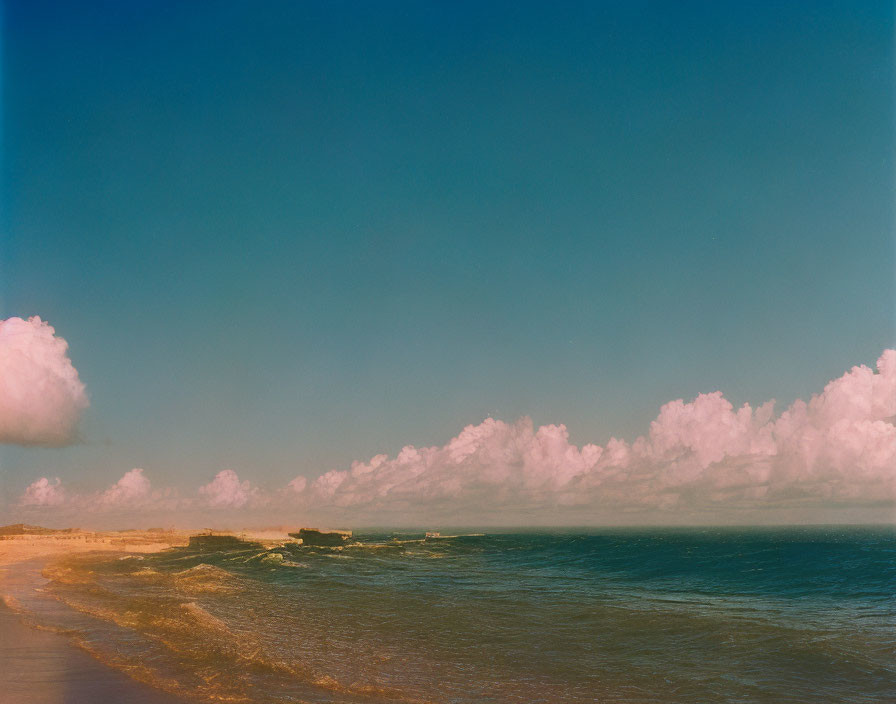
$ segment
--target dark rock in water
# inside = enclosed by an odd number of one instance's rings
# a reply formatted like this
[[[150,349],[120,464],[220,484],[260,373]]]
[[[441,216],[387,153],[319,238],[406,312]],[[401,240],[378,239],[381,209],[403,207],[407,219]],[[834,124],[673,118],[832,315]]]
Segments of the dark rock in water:
[[[297,533],[289,533],[290,537],[301,539],[304,546],[321,546],[330,547],[341,546],[347,543],[352,536],[352,531],[321,531],[314,529],[307,529],[303,528]]]
[[[238,537],[231,535],[202,534],[189,537],[189,547],[201,550],[223,550],[239,548],[245,548],[256,543],[243,540]]]

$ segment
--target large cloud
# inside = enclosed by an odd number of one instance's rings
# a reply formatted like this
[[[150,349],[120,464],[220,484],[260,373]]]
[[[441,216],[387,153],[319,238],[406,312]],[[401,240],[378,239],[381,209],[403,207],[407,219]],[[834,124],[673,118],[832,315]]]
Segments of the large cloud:
[[[467,516],[502,511],[526,512],[656,510],[809,505],[867,505],[896,502],[896,350],[886,350],[877,362],[877,373],[862,365],[833,381],[807,403],[798,400],[776,418],[772,402],[736,409],[718,392],[698,395],[691,403],[678,400],[665,404],[645,435],[630,443],[613,438],[604,446],[571,444],[564,425],[546,425],[536,429],[528,417],[511,424],[493,418],[466,428],[444,446],[419,448],[409,445],[392,458],[382,454],[343,470],[331,470],[306,486],[298,479],[290,487],[310,505],[377,512],[433,510]]]
[[[16,317],[0,321],[0,443],[27,445],[62,446],[70,443],[75,439],[79,417],[88,404],[84,386],[67,355],[68,346],[65,340],[57,336],[50,325],[35,316],[26,320]]]

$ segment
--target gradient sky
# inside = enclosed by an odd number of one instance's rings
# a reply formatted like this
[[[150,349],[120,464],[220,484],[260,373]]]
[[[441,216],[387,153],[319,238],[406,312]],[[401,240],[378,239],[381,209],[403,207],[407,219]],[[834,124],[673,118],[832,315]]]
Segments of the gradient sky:
[[[64,338],[91,399],[78,445],[62,449],[0,448],[0,471],[10,499],[41,473],[61,477],[69,486],[97,489],[140,466],[160,484],[195,487],[226,466],[262,485],[280,485],[299,474],[313,475],[404,446],[443,444],[469,422],[529,415],[538,423],[566,423],[575,443],[641,435],[663,402],[721,388],[734,404],[806,398],[854,364],[872,364],[896,339],[896,255],[894,251],[894,13],[891,2],[789,3],[291,3],[36,2],[6,2],[3,20],[3,158],[0,317],[40,315]]]

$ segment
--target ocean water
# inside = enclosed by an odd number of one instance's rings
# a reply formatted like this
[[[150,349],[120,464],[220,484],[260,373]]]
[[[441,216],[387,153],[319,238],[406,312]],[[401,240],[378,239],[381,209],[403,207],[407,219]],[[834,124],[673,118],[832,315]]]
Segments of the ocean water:
[[[618,529],[587,533],[486,534],[423,541],[422,534],[355,534],[361,545],[335,549],[288,546],[267,550],[252,543],[218,551],[181,548],[139,558],[72,556],[44,570],[46,581],[37,596],[19,595],[22,607],[40,624],[65,632],[100,659],[162,689],[211,702],[724,702],[896,702],[896,533],[893,528],[815,527],[782,529]]]

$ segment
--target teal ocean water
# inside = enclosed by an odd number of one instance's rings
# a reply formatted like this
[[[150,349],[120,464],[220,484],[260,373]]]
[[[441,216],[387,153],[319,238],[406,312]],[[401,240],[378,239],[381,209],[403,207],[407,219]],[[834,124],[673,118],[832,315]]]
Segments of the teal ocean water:
[[[160,688],[206,701],[261,702],[759,702],[896,702],[896,532],[891,528],[828,527],[777,529],[616,529],[590,533],[492,534],[422,541],[422,534],[355,534],[361,544],[338,549],[289,546],[267,549],[249,543],[222,549],[179,548],[141,558],[75,556],[44,571],[49,581],[25,606],[39,622],[67,633],[102,660]]]

